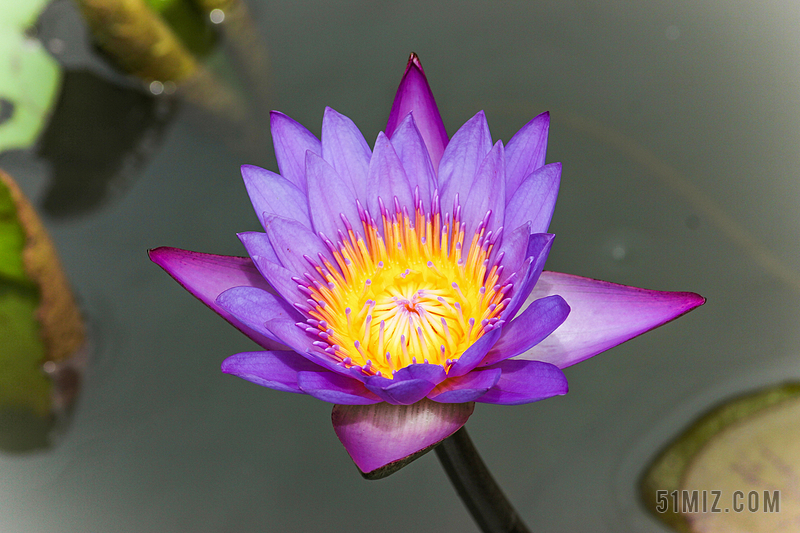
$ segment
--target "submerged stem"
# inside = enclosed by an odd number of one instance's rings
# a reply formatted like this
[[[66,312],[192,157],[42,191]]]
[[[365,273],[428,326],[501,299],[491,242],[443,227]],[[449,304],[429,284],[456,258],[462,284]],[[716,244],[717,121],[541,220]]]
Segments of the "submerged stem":
[[[529,530],[499,487],[481,458],[467,433],[466,429],[463,427],[435,447],[437,455],[447,474],[462,500],[476,522],[484,533],[529,533]]]

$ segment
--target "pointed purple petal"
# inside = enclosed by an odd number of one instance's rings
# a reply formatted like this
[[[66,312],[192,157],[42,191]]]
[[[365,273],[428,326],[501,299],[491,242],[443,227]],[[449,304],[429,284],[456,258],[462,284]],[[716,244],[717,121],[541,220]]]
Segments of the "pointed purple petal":
[[[482,396],[498,382],[502,372],[499,368],[489,370],[473,371],[463,376],[449,378],[435,388],[429,393],[428,398],[434,401],[442,403],[459,403],[470,402]]]
[[[504,233],[500,247],[497,250],[497,255],[503,253],[502,264],[504,268],[503,272],[499,278],[499,283],[503,284],[510,275],[520,270],[526,258],[526,254],[531,233],[530,230],[530,224],[526,223],[516,228],[514,231]],[[510,225],[505,227],[510,229]],[[490,263],[494,261],[494,256]]]
[[[526,254],[529,259],[519,272],[514,284],[512,296],[508,306],[503,312],[503,319],[509,321],[513,319],[525,301],[541,275],[555,236],[551,234],[532,234],[529,239],[528,246]]]
[[[293,351],[261,351],[240,353],[226,358],[222,365],[222,372],[234,375],[262,386],[281,391],[297,393],[305,393],[298,387],[298,372],[305,371],[317,371],[322,369]]]
[[[299,372],[297,381],[299,388],[304,392],[320,400],[336,404],[351,405],[367,405],[381,402],[382,400],[365,388],[364,384],[347,376],[325,371],[318,372]]]
[[[391,136],[391,142],[404,169],[412,191],[418,187],[420,196],[426,206],[430,205],[433,191],[437,187],[436,174],[428,152],[425,148],[424,141],[415,123],[413,115],[409,114],[400,124],[397,129]]]
[[[481,337],[467,349],[451,367],[447,373],[450,378],[464,375],[476,367],[484,358],[500,337],[502,332],[502,328],[497,328],[485,334]]]
[[[349,118],[328,107],[324,112],[322,127],[322,155],[325,160],[332,165],[342,179],[347,183],[355,197],[363,200],[366,189],[368,170],[371,152],[362,134]]]
[[[398,406],[382,403],[366,406],[353,406],[335,405],[332,414],[332,420],[336,434],[353,460],[364,476],[370,479],[376,479],[390,475],[431,449],[436,444],[453,434],[465,424],[474,409],[474,403],[439,403],[423,400],[412,405]]]
[[[261,274],[282,297],[287,303],[292,304],[305,302],[308,297],[299,291],[297,283],[292,279],[296,274],[271,261],[255,255],[252,259]]]
[[[423,139],[431,160],[434,171],[439,167],[439,162],[448,143],[448,136],[423,69],[416,54],[411,54],[404,74],[394,100],[386,128],[386,133],[390,138],[394,138],[395,131],[399,129],[399,125],[409,113],[413,113],[415,121]]]
[[[565,322],[551,335],[528,352],[516,359],[547,361],[563,369],[611,348],[643,333],[669,322],[703,304],[706,299],[694,293],[655,291],[632,287],[555,272],[544,272],[531,294],[531,298],[540,298],[552,294],[561,295],[571,307],[571,312]]]
[[[393,198],[397,197],[400,207],[406,207],[411,212],[413,208],[413,193],[402,165],[391,143],[386,135],[380,132],[377,137],[373,155],[370,162],[367,186],[367,204],[371,215],[376,219],[380,214],[378,196],[382,199],[384,204],[392,214],[395,210]]]
[[[440,365],[426,364],[413,364],[398,370],[391,379],[380,376],[372,376],[366,380],[366,387],[387,402],[397,405],[408,405],[421,400],[437,385],[447,377],[444,370]]]
[[[323,243],[311,230],[295,221],[275,216],[266,216],[264,222],[265,230],[276,254],[282,265],[296,276],[300,276],[304,273],[313,271],[312,267],[303,256],[308,256],[316,261],[319,253],[328,255]]]
[[[263,220],[263,214],[276,215],[296,221],[309,229],[311,226],[308,210],[308,201],[304,193],[293,184],[281,176],[267,170],[251,165],[242,165],[241,171],[247,191],[259,220]]]
[[[483,220],[488,211],[492,212],[488,230],[495,230],[504,225],[505,199],[504,157],[502,141],[498,141],[484,159],[478,169],[471,186],[461,194],[460,198],[463,209],[463,222],[466,226],[467,238],[471,237],[479,223]]]
[[[361,230],[355,197],[349,188],[331,165],[320,157],[308,152],[306,167],[308,186],[308,198],[314,230],[322,233],[330,238],[335,239],[339,229],[346,230],[340,215],[344,214],[356,233],[361,234]]]
[[[500,368],[502,373],[496,385],[476,401],[483,403],[514,405],[529,403],[537,401],[557,395],[565,395],[568,391],[568,383],[562,371],[554,365],[537,361],[506,360],[489,368]]]
[[[252,286],[268,291],[275,291],[260,274],[250,258],[234,257],[201,253],[166,247],[162,247],[148,251],[150,259],[160,266],[194,296],[262,347],[269,349],[284,349],[285,347],[245,325],[219,306],[216,302],[217,296],[229,288],[239,286]]]
[[[266,322],[273,319],[288,319],[296,322],[303,319],[302,315],[282,299],[261,289],[250,287],[235,287],[225,291],[218,296],[216,301],[219,306],[227,311],[243,323],[267,337],[275,337],[266,326]]]
[[[547,231],[554,211],[560,182],[561,170],[561,163],[553,163],[540,168],[527,177],[520,186],[506,207],[506,224],[511,227],[530,221],[532,233],[542,233]]]
[[[251,258],[257,256],[264,258],[275,263],[279,261],[270,242],[268,237],[265,233],[255,232],[244,232],[236,234],[244,246],[248,254]]]
[[[516,133],[506,146],[506,194],[509,201],[514,195],[517,189],[524,179],[544,164],[547,145],[547,138],[549,127],[549,113],[545,112],[537,116]]]
[[[545,339],[565,321],[570,311],[570,307],[563,298],[557,295],[553,295],[534,301],[518,316],[502,329],[502,335],[483,360],[481,364],[487,366],[518,355],[530,349]]]
[[[438,174],[438,183],[442,210],[449,213],[452,208],[455,196],[460,193],[460,201],[462,205],[468,194],[476,173],[481,163],[492,148],[492,139],[484,113],[481,111],[463,125],[456,133],[447,146],[440,162]]]
[[[318,155],[322,155],[322,147],[320,141],[302,125],[280,112],[272,111],[269,115],[275,153],[281,175],[298,187],[301,191],[306,192],[305,163],[306,152],[310,151]]]

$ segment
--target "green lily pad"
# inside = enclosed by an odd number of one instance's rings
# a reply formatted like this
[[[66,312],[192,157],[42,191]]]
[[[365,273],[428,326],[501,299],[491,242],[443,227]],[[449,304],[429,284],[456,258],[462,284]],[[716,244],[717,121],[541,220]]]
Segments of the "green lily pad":
[[[658,456],[646,473],[641,484],[641,492],[646,507],[660,520],[677,531],[686,533],[703,532],[749,532],[800,531],[800,494],[798,490],[800,465],[800,383],[787,383],[730,400],[708,412],[696,421]]]
[[[48,1],[44,0],[4,0],[0,12],[0,152],[11,149],[26,148],[32,144],[47,121],[57,93],[61,78],[61,69],[36,38],[29,37],[28,33]]]
[[[68,410],[76,393],[81,350],[84,343],[84,325],[51,242],[33,209],[10,178],[0,170],[0,340],[0,449],[18,451],[47,444],[47,434],[58,416]]]

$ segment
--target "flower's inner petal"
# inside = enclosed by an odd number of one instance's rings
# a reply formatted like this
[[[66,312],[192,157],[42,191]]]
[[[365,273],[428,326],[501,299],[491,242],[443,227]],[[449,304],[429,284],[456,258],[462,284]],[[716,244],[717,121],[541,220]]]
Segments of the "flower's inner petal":
[[[478,225],[470,241],[466,240],[460,205],[452,215],[443,216],[435,202],[432,212],[425,211],[421,200],[417,196],[412,214],[396,200],[387,207],[381,199],[379,224],[375,222],[368,210],[358,206],[364,238],[349,227],[337,243],[327,242],[334,264],[325,261],[296,279],[300,291],[308,296],[302,308],[308,318],[307,323],[327,345],[324,351],[349,368],[357,367],[367,376],[379,375],[392,380],[395,372],[410,365],[426,363],[449,369],[467,349],[486,333],[502,326],[500,316],[510,301],[511,283],[501,285],[498,280],[501,268],[489,260],[497,238],[487,230],[488,213]]]

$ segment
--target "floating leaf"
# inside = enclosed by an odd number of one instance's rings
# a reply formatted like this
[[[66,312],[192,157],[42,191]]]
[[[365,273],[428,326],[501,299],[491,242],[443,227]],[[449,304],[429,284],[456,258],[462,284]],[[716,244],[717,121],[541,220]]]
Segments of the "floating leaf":
[[[77,391],[81,351],[85,336],[83,323],[52,243],[34,210],[8,175],[0,171],[0,338],[4,339],[0,347],[0,449],[19,450],[46,445],[48,433],[57,415],[64,412],[70,405]]]
[[[33,143],[46,122],[55,99],[61,78],[60,68],[38,40],[28,35],[29,31],[49,0],[3,0],[2,11],[0,15],[0,152],[11,149],[25,148]]]
[[[677,531],[686,532],[735,532],[800,531],[800,414],[800,383],[788,383],[731,400],[715,408],[696,421],[661,453],[644,476],[641,488],[644,503],[654,515]]]

